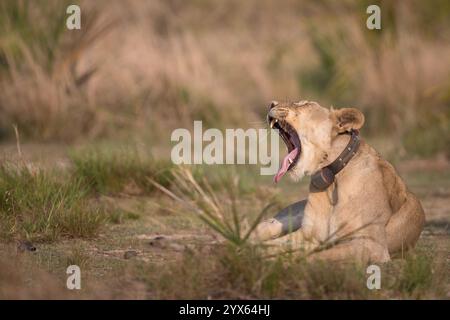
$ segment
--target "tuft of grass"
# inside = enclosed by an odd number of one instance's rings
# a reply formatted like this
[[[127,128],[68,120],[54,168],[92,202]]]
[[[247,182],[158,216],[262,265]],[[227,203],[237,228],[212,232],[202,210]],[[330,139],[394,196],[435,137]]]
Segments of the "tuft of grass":
[[[116,208],[109,211],[108,212],[107,217],[109,222],[116,224],[120,224],[124,222],[126,220],[138,220],[140,217],[140,215],[136,213],[124,210],[119,208]]]
[[[127,193],[135,193],[139,194],[152,192],[155,188],[149,179],[153,179],[164,186],[169,186],[171,179],[170,169],[171,163],[164,161],[157,161],[149,157],[142,157],[135,148],[113,149],[102,147],[96,148],[92,147],[88,147],[83,149],[71,152],[70,157],[74,165],[74,176],[80,179],[87,188],[92,192],[105,194],[122,192]]]
[[[72,248],[69,254],[66,258],[65,264],[66,266],[75,265],[79,266],[81,270],[86,270],[87,267],[88,269],[89,263],[89,256],[86,252],[85,248],[81,245],[78,244],[73,247]]]
[[[246,244],[250,238],[251,234],[273,204],[269,200],[269,204],[258,213],[253,221],[249,222],[247,218],[249,214],[245,214],[239,210],[237,201],[239,197],[239,177],[235,175],[223,181],[224,185],[222,189],[225,196],[220,197],[218,192],[214,191],[209,182],[205,177],[199,181],[196,180],[191,170],[186,167],[182,167],[170,171],[174,179],[173,188],[173,192],[154,180],[150,180],[152,184],[174,200],[179,202],[189,211],[196,213],[200,219],[204,222],[212,229],[231,243],[238,246]]]
[[[399,278],[397,284],[398,289],[403,292],[410,295],[415,294],[426,291],[433,285],[433,259],[429,256],[424,253],[417,253],[409,254],[406,259]]]
[[[46,241],[54,240],[62,236],[73,237],[92,237],[97,233],[104,221],[103,211],[88,203],[86,196],[87,192],[80,180],[67,177],[58,177],[56,172],[50,173],[39,170],[33,170],[27,167],[19,167],[5,164],[0,167],[0,219],[1,237],[11,240],[15,238],[23,238]]]
[[[365,270],[361,265],[351,264],[333,264],[333,267],[323,261],[319,261],[314,263],[305,265],[303,269],[303,274],[304,284],[307,290],[309,298],[316,299],[365,299],[369,295],[369,291],[366,286],[366,279]]]

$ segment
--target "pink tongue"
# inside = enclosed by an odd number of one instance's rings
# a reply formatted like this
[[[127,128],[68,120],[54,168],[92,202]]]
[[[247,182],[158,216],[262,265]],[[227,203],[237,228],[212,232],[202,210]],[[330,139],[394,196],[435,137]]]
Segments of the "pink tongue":
[[[289,160],[290,158],[293,162],[298,153],[298,148],[293,149],[288,155],[286,155],[281,164],[280,168],[274,178],[274,182],[277,183],[278,183],[281,178],[287,171],[290,165]]]

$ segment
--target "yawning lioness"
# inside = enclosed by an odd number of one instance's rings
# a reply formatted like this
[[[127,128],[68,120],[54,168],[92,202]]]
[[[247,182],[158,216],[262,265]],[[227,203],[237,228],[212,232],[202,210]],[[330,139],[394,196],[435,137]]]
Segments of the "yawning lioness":
[[[282,249],[287,242],[291,248],[319,251],[310,258],[332,260],[355,259],[362,262],[383,262],[389,260],[391,254],[413,247],[418,239],[423,228],[425,220],[424,212],[419,201],[407,188],[391,164],[381,158],[377,152],[359,137],[359,131],[364,123],[364,115],[355,108],[327,109],[315,102],[303,101],[295,103],[279,103],[274,101],[270,105],[267,119],[271,127],[278,130],[287,147],[288,151],[274,180],[278,182],[287,172],[295,181],[305,176],[312,176],[309,195],[304,206],[304,214],[300,229],[288,235],[280,237],[283,226],[277,219],[270,219],[259,224],[254,234],[256,239],[267,240]],[[313,250],[326,244],[331,244],[330,248],[323,250]]]

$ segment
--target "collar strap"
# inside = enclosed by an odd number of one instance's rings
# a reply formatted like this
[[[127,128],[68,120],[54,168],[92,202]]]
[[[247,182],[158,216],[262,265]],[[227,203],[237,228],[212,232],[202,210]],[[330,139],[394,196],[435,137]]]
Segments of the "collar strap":
[[[353,157],[356,153],[360,144],[359,132],[355,130],[350,131],[351,137],[349,142],[341,154],[332,163],[313,174],[311,178],[310,191],[314,192],[326,190],[335,180],[335,175],[341,171],[348,163]]]
[[[359,147],[360,143],[359,132],[355,130],[350,131],[351,136],[350,140],[346,147],[342,152],[337,158],[337,159],[327,166],[325,167],[330,169],[333,173],[335,175],[343,169],[353,157],[356,153]]]

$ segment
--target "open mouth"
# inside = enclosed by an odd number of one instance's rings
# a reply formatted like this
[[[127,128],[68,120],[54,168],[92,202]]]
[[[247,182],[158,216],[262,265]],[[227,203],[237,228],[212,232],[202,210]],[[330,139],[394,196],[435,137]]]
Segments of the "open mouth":
[[[268,121],[272,129],[278,129],[280,135],[286,145],[288,150],[288,154],[284,158],[278,171],[274,178],[274,182],[278,183],[280,179],[284,176],[286,172],[293,168],[299,160],[301,152],[301,144],[300,140],[296,131],[290,124],[285,121],[273,118],[269,116]]]

